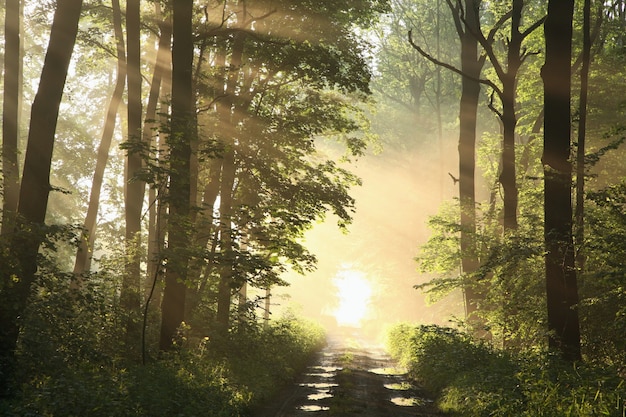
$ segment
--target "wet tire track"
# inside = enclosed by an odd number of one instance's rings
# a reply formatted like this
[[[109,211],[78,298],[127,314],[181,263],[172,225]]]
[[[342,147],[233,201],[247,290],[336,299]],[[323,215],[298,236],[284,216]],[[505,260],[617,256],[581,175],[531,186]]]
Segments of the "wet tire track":
[[[394,362],[381,348],[361,343],[357,344],[353,343],[349,347],[335,343],[331,343],[317,355],[315,362],[309,366],[293,386],[288,389],[280,398],[253,414],[254,417],[297,417],[342,416],[380,417],[397,416],[431,416],[444,415],[438,413],[432,401],[417,387],[409,383],[403,370],[397,368]]]

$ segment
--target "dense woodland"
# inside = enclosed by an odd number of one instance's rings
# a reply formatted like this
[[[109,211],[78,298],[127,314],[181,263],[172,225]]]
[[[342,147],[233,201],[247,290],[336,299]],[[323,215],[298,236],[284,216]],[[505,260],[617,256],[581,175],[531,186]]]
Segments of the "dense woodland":
[[[390,350],[434,396],[443,410],[457,415],[623,416],[626,411],[626,273],[626,168],[623,149],[626,90],[626,2],[620,1],[351,0],[347,1],[62,0],[33,2],[6,0],[0,7],[2,18],[2,215],[0,249],[0,414],[62,416],[246,415],[292,377],[325,340],[322,328],[292,314],[271,315],[272,289],[286,285],[285,272],[308,273],[316,267],[316,255],[306,248],[305,232],[329,216],[340,229],[349,229],[356,203],[349,190],[361,183],[349,165],[371,149],[394,149],[435,158],[441,167],[434,190],[452,182],[458,191],[429,221],[432,236],[416,255],[416,267],[432,280],[415,286],[436,301],[455,291],[463,294],[465,313],[448,328],[402,324],[390,332]],[[458,168],[448,173],[450,158]]]

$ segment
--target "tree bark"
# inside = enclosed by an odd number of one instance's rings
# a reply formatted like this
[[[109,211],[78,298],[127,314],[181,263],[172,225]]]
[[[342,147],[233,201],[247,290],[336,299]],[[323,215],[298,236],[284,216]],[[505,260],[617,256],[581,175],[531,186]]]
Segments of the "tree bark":
[[[140,309],[140,275],[141,215],[145,189],[145,183],[136,178],[142,168],[142,158],[140,152],[129,148],[127,158],[127,164],[125,172],[125,211],[126,227],[125,234],[127,250],[127,261],[120,294],[121,304],[130,315],[126,326],[129,346],[139,341],[139,328],[137,320]],[[127,46],[127,66],[128,100],[127,114],[128,120],[128,142],[137,144],[142,139],[141,132],[142,121],[141,70],[140,14],[140,0],[128,0],[126,10]]]
[[[465,0],[465,30],[461,34],[461,71],[468,76],[462,77],[462,87],[459,117],[460,122],[459,143],[458,147],[459,155],[459,195],[461,211],[461,234],[460,239],[463,273],[470,276],[479,266],[474,240],[476,230],[475,217],[475,156],[476,134],[476,118],[481,85],[476,81],[479,77],[483,64],[478,55],[478,42],[473,33],[477,33],[480,29],[480,23],[478,14],[480,0]],[[473,282],[464,287],[466,317],[469,318],[477,311],[482,295]]]
[[[216,319],[219,333],[225,333],[229,328],[232,288],[231,284],[233,280],[233,262],[234,258],[233,247],[232,210],[233,191],[235,178],[235,161],[234,140],[225,152],[223,158],[221,183],[220,192],[220,251],[221,255],[220,278],[218,288],[217,311]]]
[[[578,140],[576,160],[576,195],[575,218],[576,222],[575,229],[576,259],[576,267],[580,274],[584,273],[585,264],[584,245],[585,231],[584,233],[585,223],[584,215],[585,167],[586,129],[589,75],[591,58],[591,48],[592,44],[591,33],[591,0],[584,0],[583,13],[583,39],[582,62],[580,74],[581,82],[579,108]]]
[[[192,27],[193,0],[178,0],[173,4],[172,91],[172,127],[170,137],[170,173],[168,237],[168,260],[162,306],[162,321],[160,339],[160,349],[165,350],[171,349],[174,337],[178,328],[184,319],[185,305],[186,277],[188,262],[187,246],[189,239],[190,201],[190,171],[191,145],[194,130],[193,123],[195,119],[194,113],[192,84],[193,48]]]
[[[0,305],[0,359],[3,370],[0,374],[0,395],[5,394],[8,380],[12,374],[13,357],[19,332],[19,319],[28,304],[31,286],[34,281],[37,268],[37,257],[42,238],[49,194],[51,188],[49,179],[57,121],[68,69],[78,30],[78,26],[83,0],[58,0],[52,24],[47,52],[45,57],[38,89],[32,106],[29,133],[18,205],[18,214],[23,229],[15,232],[12,241],[12,249],[19,265],[15,274],[21,278],[16,282],[12,276],[10,266],[5,265],[1,268],[2,286],[2,300],[11,300]]]
[[[242,61],[245,39],[245,34],[237,33],[233,41],[225,99],[218,105],[220,122],[226,133],[222,136],[223,144],[225,149],[222,160],[222,174],[220,186],[220,250],[222,258],[222,264],[220,268],[220,280],[218,288],[217,313],[216,318],[219,332],[226,332],[229,328],[233,275],[233,264],[234,259],[233,246],[232,212],[233,198],[236,170],[235,134],[236,130],[232,108],[234,104],[237,83],[239,82],[239,72]]]
[[[577,280],[574,262],[574,254],[572,236],[572,167],[569,161],[571,141],[570,134],[571,118],[570,111],[571,91],[572,24],[574,5],[574,0],[550,0],[548,4],[548,14],[544,25],[546,48],[545,62],[541,72],[544,84],[544,107],[545,111],[544,132],[544,145],[542,161],[544,166],[544,211],[545,227],[544,234],[546,250],[545,262],[549,342],[550,348],[556,350],[564,360],[572,361],[581,360],[579,319],[577,310],[578,298]]]
[[[21,50],[20,27],[21,18],[20,13],[20,0],[7,0],[5,8],[5,43],[4,66],[4,90],[2,122],[3,129],[2,140],[3,205],[1,234],[7,236],[13,231],[19,196],[19,175],[18,156],[20,100],[21,86]]]
[[[516,99],[516,88],[517,74],[521,65],[521,46],[523,37],[519,30],[524,2],[520,0],[514,0],[511,25],[511,31],[507,54],[507,71],[501,75],[502,89],[502,108],[503,135],[502,168],[500,175],[500,182],[503,188],[504,200],[504,207],[503,224],[505,233],[517,229],[517,216],[518,194],[516,179],[515,152],[515,133],[517,122],[515,105]]]
[[[142,141],[158,149],[157,137],[154,133],[158,130],[157,110],[159,101],[162,96],[163,77],[171,77],[171,47],[172,27],[170,17],[164,17],[159,23],[159,39],[146,111],[145,120],[142,136]],[[144,292],[149,296],[151,292],[160,263],[160,254],[162,250],[160,227],[159,223],[163,210],[160,193],[154,187],[161,187],[161,184],[152,184],[149,190],[149,215],[147,245],[147,269]],[[161,18],[160,4],[155,2],[155,14],[157,18]]]

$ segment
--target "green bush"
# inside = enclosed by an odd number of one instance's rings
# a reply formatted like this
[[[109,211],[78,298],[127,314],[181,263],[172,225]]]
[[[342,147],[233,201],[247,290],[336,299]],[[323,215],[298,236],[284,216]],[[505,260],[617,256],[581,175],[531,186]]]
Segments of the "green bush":
[[[537,417],[610,416],[623,417],[625,412],[626,384],[618,375],[617,369],[589,364],[573,366],[544,354],[513,354],[500,351],[485,344],[473,341],[469,336],[454,329],[432,326],[413,326],[404,323],[390,330],[388,341],[390,354],[409,369],[410,376],[433,394],[442,410],[461,416],[518,416]]]
[[[268,400],[276,393],[277,388],[291,381],[309,361],[313,353],[321,349],[325,342],[325,334],[322,328],[317,324],[288,315],[277,320],[266,328],[251,326],[243,332],[235,332],[217,350],[222,351],[228,367],[231,371],[230,376],[234,384],[244,387],[253,394],[252,402],[256,403]]]
[[[316,350],[322,346],[325,339],[320,327],[290,316],[277,320],[266,328],[253,323],[238,331],[231,332],[225,340],[190,337],[173,352],[150,356],[147,365],[140,364],[136,355],[128,355],[122,324],[126,318],[104,287],[90,284],[80,292],[72,291],[60,276],[44,276],[34,295],[31,306],[23,321],[19,344],[18,369],[11,398],[0,399],[0,416],[90,417],[233,416],[246,415],[250,407],[271,397],[281,385],[290,380]]]

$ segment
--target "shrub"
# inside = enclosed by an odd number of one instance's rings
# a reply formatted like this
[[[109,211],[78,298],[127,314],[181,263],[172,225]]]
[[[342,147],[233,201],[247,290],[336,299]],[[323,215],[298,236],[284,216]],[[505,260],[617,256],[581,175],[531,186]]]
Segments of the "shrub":
[[[618,375],[618,369],[586,364],[573,366],[545,354],[533,353],[515,354],[500,351],[483,343],[473,341],[469,336],[454,329],[432,326],[413,326],[402,324],[392,329],[389,334],[389,350],[391,355],[409,369],[410,376],[433,394],[442,410],[461,416],[505,416],[550,417],[597,416],[601,415],[623,417],[625,412],[626,384]]]

